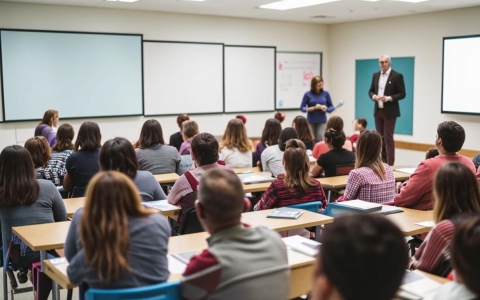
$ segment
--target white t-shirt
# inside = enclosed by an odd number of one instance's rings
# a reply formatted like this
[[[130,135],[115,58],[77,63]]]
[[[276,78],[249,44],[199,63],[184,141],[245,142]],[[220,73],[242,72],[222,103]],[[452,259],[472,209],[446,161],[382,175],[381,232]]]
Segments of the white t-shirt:
[[[274,176],[276,177],[280,174],[286,173],[284,167],[282,163],[283,157],[284,152],[280,150],[278,145],[274,145],[267,148],[262,152],[261,157],[262,166],[265,173],[271,171]]]
[[[251,167],[252,165],[252,152],[253,151],[249,150],[245,152],[240,152],[239,148],[233,147],[235,148],[231,149],[224,147],[226,148],[222,148],[220,153],[219,154],[219,159],[224,161],[227,166],[233,168],[240,168]]]

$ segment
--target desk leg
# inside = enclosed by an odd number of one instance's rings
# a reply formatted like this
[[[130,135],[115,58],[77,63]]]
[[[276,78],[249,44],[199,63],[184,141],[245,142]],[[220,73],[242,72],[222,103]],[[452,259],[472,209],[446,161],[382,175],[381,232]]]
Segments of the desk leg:
[[[7,254],[4,258],[4,264],[2,272],[3,272],[3,299],[8,299],[8,291],[7,276],[6,269],[8,266],[8,262],[7,258],[8,256]]]
[[[331,194],[332,194],[331,190],[328,190],[328,198],[327,199],[329,204],[331,201]]]
[[[52,281],[52,300],[60,300],[58,286],[55,281]],[[44,272],[45,268],[44,260],[48,259],[47,258],[47,252],[46,250],[42,250],[41,252],[40,250],[41,267],[41,271]]]
[[[319,242],[321,242],[321,239],[322,227],[320,224],[319,226],[315,226],[315,240]]]

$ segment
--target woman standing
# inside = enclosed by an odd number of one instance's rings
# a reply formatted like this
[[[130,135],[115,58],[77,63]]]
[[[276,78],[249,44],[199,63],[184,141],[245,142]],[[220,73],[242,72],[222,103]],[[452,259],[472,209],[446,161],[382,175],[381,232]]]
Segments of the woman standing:
[[[58,126],[59,116],[58,111],[54,110],[47,110],[44,114],[42,121],[39,124],[35,129],[34,136],[44,136],[47,140],[49,144],[49,146],[53,146],[55,144],[56,140],[56,129],[54,129]]]
[[[314,76],[311,81],[311,90],[305,93],[301,104],[300,108],[303,112],[307,112],[307,119],[317,142],[323,141],[324,137],[323,135],[326,128],[327,117],[326,112],[331,113],[335,108],[332,103],[330,95],[327,91],[323,90],[323,78],[320,76]]]

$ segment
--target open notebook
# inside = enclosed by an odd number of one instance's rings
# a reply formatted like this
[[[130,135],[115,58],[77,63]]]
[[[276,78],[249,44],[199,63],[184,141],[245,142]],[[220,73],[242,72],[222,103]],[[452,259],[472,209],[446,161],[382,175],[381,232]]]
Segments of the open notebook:
[[[176,206],[169,204],[167,200],[155,200],[157,201],[152,201],[142,202],[142,205],[146,207],[157,209],[161,211],[177,210],[180,209]]]

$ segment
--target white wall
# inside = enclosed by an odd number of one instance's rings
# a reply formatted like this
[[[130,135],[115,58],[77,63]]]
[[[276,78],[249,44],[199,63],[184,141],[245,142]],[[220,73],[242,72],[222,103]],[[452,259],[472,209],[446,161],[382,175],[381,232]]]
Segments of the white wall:
[[[480,116],[469,116],[449,114],[441,114],[442,54],[443,37],[450,36],[480,34],[480,7],[470,8],[401,17],[333,25],[329,27],[329,54],[330,76],[327,80],[333,98],[347,100],[352,105],[345,105],[336,113],[344,118],[346,125],[346,134],[350,134],[352,130],[349,125],[354,118],[355,110],[354,104],[355,98],[355,60],[377,58],[384,53],[394,57],[415,56],[414,91],[414,102],[413,135],[396,135],[395,139],[408,142],[429,143],[433,145],[438,123],[448,120],[459,122],[466,130],[467,137],[464,145],[464,149],[480,149],[480,141],[477,137],[477,132],[479,128]],[[412,151],[396,151],[397,163],[408,162]],[[464,87],[471,90],[472,101],[478,101],[478,97],[475,92],[476,87]],[[412,160],[419,161],[423,155],[413,155]],[[365,93],[369,92],[366,86]]]
[[[275,46],[282,51],[306,51],[323,52],[323,75],[329,78],[328,26],[322,25],[234,18],[212,17],[192,15],[137,11],[88,8],[65,6],[22,4],[0,2],[0,28],[74,31],[112,32],[125,33],[142,33],[145,39],[208,42],[221,42],[226,44]],[[136,141],[145,118],[141,117],[124,118],[94,119],[100,126],[103,135],[102,142],[119,135]],[[25,122],[21,123],[0,123],[0,149],[15,143],[22,144],[32,135],[37,122]],[[199,123],[200,130],[210,132],[216,135],[222,135],[227,122],[235,115],[206,115],[191,117]],[[247,115],[247,129],[250,136],[260,136],[266,118],[273,117],[273,113],[251,113]],[[174,117],[163,117],[158,119],[162,125],[165,138],[178,130]],[[283,126],[289,126],[294,117],[301,112],[288,112]],[[73,125],[77,132],[80,125],[84,120],[74,120],[62,121],[60,111],[60,123],[67,122]],[[195,76],[202,76],[202,74],[191,74],[186,80],[195,80]],[[43,112],[39,112],[39,120],[43,116]]]

